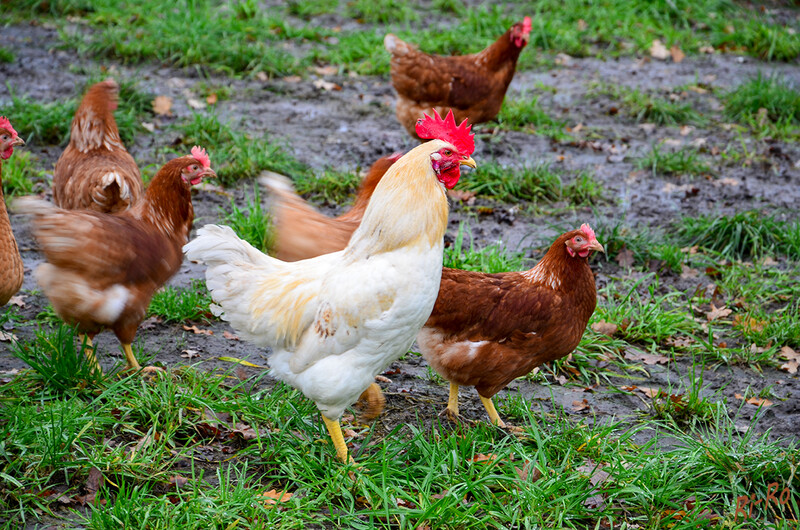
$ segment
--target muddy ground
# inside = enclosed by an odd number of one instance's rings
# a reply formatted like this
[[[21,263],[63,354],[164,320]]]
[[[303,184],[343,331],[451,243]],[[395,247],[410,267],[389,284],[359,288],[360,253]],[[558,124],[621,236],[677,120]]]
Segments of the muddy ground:
[[[483,215],[457,201],[453,205],[450,237],[456,233],[459,221],[468,218],[478,245],[501,242],[538,259],[540,246],[549,243],[561,227],[572,228],[583,222],[613,224],[620,220],[634,228],[667,229],[670,221],[682,215],[726,214],[758,207],[768,212],[794,210],[800,202],[800,149],[793,143],[746,140],[748,149],[758,153],[762,161],[749,167],[717,165],[714,178],[656,177],[635,167],[632,158],[646,154],[655,142],[668,138],[685,146],[696,142],[722,150],[738,142],[736,135],[717,124],[682,135],[678,127],[645,127],[612,111],[615,101],[586,94],[592,81],[671,93],[677,86],[699,84],[728,90],[757,72],[778,72],[800,86],[800,67],[796,64],[767,64],[748,57],[715,54],[687,58],[679,64],[630,58],[614,60],[576,59],[551,69],[518,72],[508,95],[535,94],[549,114],[566,119],[580,141],[559,143],[533,134],[480,127],[474,159],[479,162],[490,160],[516,167],[546,162],[570,171],[587,170],[601,183],[607,200],[592,208],[568,209],[552,205],[544,216],[527,213],[526,205],[494,204],[493,214]],[[312,73],[300,82],[243,80],[214,77],[203,81],[194,70],[179,70],[152,63],[134,67],[83,58],[71,51],[58,50],[56,29],[20,24],[2,28],[4,44],[17,55],[14,63],[0,65],[0,104],[9,100],[9,90],[42,101],[74,97],[89,73],[102,65],[120,79],[138,79],[138,90],[172,97],[174,119],[156,118],[156,134],[140,135],[129,149],[141,165],[155,163],[157,149],[176,140],[179,134],[168,125],[192,112],[187,102],[199,82],[232,87],[231,98],[218,102],[218,116],[259,136],[263,133],[284,141],[295,157],[317,169],[367,167],[378,157],[416,145],[394,119],[394,92],[387,77],[325,76],[342,87],[342,91],[323,91],[312,85],[319,76]],[[541,384],[516,380],[501,395],[520,392],[536,410],[550,411],[561,408],[580,419],[599,422],[638,416],[649,407],[647,400],[618,391],[615,384],[651,387],[679,386],[687,380],[691,360],[682,357],[666,366],[651,366],[587,391],[583,383]],[[800,382],[797,377],[768,367],[761,372],[750,368],[724,365],[705,369],[706,394],[725,400],[740,429],[746,429],[758,409],[733,397],[750,386],[757,391],[771,385],[777,399],[754,423],[759,433],[771,429],[771,437],[789,443],[800,431]],[[230,355],[265,366],[266,354],[245,342],[223,338],[227,323],[197,324],[214,332],[211,336],[194,334],[177,325],[154,324],[138,334],[143,351],[156,353],[152,361],[170,368],[200,361],[202,368],[230,370],[231,365],[216,358]],[[388,369],[389,384],[383,383],[388,399],[387,410],[375,427],[388,432],[399,422],[433,421],[446,403],[447,387],[431,381],[422,359],[411,354]],[[26,323],[6,330],[25,338],[33,335],[35,317],[47,302],[38,294],[31,273],[41,260],[24,218],[12,215],[12,224],[25,260],[24,307],[18,311]],[[219,219],[219,206],[228,206],[230,198],[212,190],[195,194],[196,227]],[[97,337],[100,361],[105,370],[122,360],[115,337],[107,332]],[[617,278],[645,274],[621,269],[615,261],[596,260],[598,288]],[[713,93],[701,94],[689,90],[675,92],[705,113],[718,113],[721,103]],[[704,276],[690,280],[667,274],[662,277],[660,290],[693,290],[712,281]],[[464,416],[483,419],[485,412],[470,388],[460,397]],[[63,146],[42,146],[33,142],[27,147],[51,169]],[[202,268],[186,262],[172,283],[180,286],[202,276]],[[8,342],[0,342],[0,371],[25,367],[11,355]],[[586,399],[590,408],[574,412],[572,402]],[[189,361],[180,355],[187,349],[198,351],[198,357]],[[248,181],[231,192],[237,197],[253,184]]]

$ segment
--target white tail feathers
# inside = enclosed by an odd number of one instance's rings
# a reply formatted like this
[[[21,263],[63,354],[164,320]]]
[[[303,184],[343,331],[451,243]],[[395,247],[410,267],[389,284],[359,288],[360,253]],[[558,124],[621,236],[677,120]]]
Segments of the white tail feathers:
[[[207,264],[209,268],[208,277],[212,268],[232,263],[260,265],[262,267],[268,267],[273,259],[263,254],[246,242],[238,237],[230,227],[210,224],[199,229],[196,238],[185,245],[183,249],[189,260]]]
[[[124,200],[130,199],[131,195],[130,187],[123,177],[117,171],[112,171],[105,174],[100,180],[101,188],[95,192],[105,199],[104,190],[114,184],[116,184],[119,189],[119,197]],[[99,202],[96,199],[95,202]]]
[[[52,212],[58,208],[51,203],[45,200],[35,196],[24,196],[13,200],[10,206],[11,210],[16,213],[38,216],[46,215]]]
[[[397,55],[401,56],[406,54],[409,50],[407,43],[406,43],[390,33],[385,36],[384,41],[384,47],[389,53],[393,55]]]
[[[64,269],[60,269],[48,263],[44,263],[37,268],[34,274],[37,281],[59,314],[65,313],[71,315],[77,320],[91,320],[104,325],[110,326],[119,318],[126,306],[131,294],[129,290],[122,285],[116,284],[104,290],[93,289],[81,276]]]
[[[269,191],[277,193],[294,193],[295,191],[291,180],[287,177],[281,174],[269,171],[263,171],[258,179],[259,183],[267,188]]]

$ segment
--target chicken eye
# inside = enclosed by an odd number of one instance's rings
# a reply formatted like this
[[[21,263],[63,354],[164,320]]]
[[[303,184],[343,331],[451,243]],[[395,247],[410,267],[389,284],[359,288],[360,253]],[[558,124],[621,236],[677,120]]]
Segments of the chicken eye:
[[[575,242],[579,244],[584,242],[583,238],[581,236],[576,236],[575,238]]]
[[[452,155],[452,151],[448,149],[444,150],[444,152],[445,156],[449,156]]]

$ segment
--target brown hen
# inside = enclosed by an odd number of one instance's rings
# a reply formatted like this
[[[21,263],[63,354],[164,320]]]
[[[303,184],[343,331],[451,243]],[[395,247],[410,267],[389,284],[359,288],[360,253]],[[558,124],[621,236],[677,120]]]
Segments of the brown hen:
[[[458,386],[475,386],[493,424],[505,427],[492,402],[492,397],[514,379],[528,373],[541,364],[566,356],[577,347],[596,305],[596,291],[594,277],[588,263],[588,256],[594,251],[605,251],[588,224],[561,235],[537,264],[529,271],[492,274],[444,268],[437,300],[431,315],[417,337],[420,352],[437,373],[450,382],[450,395],[446,411],[453,417],[458,417]]]
[[[6,304],[11,297],[18,292],[23,282],[24,274],[23,264],[16,241],[12,231],[9,217],[7,211],[2,189],[2,164],[0,164],[0,305]],[[15,146],[21,146],[25,144],[24,140],[20,138],[6,117],[0,116],[0,160],[6,160],[12,155]]]
[[[417,137],[414,129],[417,121],[434,108],[443,116],[451,108],[457,121],[468,119],[473,124],[489,121],[495,118],[499,112],[507,89],[514,75],[519,54],[528,42],[531,28],[531,20],[526,16],[523,21],[515,24],[494,43],[479,53],[471,55],[455,56],[430,55],[388,33],[384,40],[385,49],[391,53],[391,79],[398,96],[396,107],[397,119],[413,137]]]
[[[53,185],[54,203],[64,209],[86,209],[101,212],[112,213],[128,209],[140,199],[143,193],[143,186],[139,170],[134,160],[122,143],[113,113],[117,107],[119,87],[115,81],[109,78],[90,87],[77,110],[71,124],[69,144],[57,162],[54,171]]]
[[[33,215],[33,233],[47,261],[34,272],[38,282],[61,318],[88,336],[90,347],[92,336],[104,328],[110,328],[122,344],[129,369],[140,369],[139,364],[130,349],[139,324],[144,318],[153,294],[177,272],[183,260],[182,246],[187,242],[193,219],[193,210],[190,187],[197,184],[205,177],[215,176],[205,151],[195,146],[191,155],[171,160],[160,169],[151,182],[143,198],[135,206],[118,214],[62,209],[35,197],[26,197],[16,201],[14,209]],[[87,357],[97,366],[93,353],[87,348]]]
[[[360,185],[355,202],[350,210],[336,218],[330,218],[320,213],[306,202],[303,198],[297,195],[288,179],[269,176],[261,179],[262,184],[270,190],[272,203],[271,212],[274,223],[275,237],[274,256],[284,261],[297,261],[341,250],[346,246],[353,232],[358,226],[375,187],[392,164],[402,156],[400,152],[379,159],[373,164]]]

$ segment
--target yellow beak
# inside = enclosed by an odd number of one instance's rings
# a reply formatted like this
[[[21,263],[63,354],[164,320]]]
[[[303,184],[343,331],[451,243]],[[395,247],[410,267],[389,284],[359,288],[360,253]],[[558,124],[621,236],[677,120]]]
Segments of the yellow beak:
[[[20,137],[16,137],[11,143],[12,146],[23,146],[25,145],[25,141]]]
[[[462,159],[460,161],[460,165],[466,165],[474,169],[475,168],[477,167],[476,162],[470,157],[466,157],[468,158]]]
[[[597,240],[593,240],[588,247],[588,249],[593,250],[594,250],[605,253],[604,247]]]

